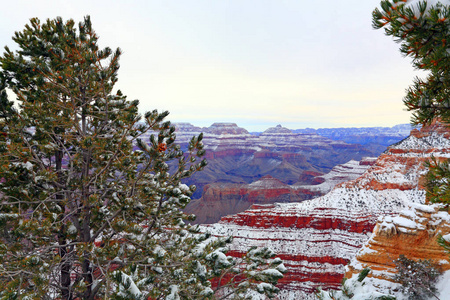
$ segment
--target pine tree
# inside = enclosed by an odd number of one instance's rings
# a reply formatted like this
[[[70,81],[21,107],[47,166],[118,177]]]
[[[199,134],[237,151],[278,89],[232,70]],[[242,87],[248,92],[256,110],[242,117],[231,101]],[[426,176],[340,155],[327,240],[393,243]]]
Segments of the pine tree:
[[[438,2],[436,5],[430,5],[425,1],[403,0],[383,0],[380,4],[381,9],[377,8],[373,11],[373,28],[378,29],[384,28],[386,35],[391,36],[400,44],[400,51],[404,56],[412,58],[413,65],[416,69],[428,71],[427,79],[415,78],[412,86],[408,88],[403,101],[409,111],[413,113],[411,121],[414,125],[429,125],[436,119],[445,123],[450,124],[450,6]],[[403,290],[413,299],[422,299],[423,295],[435,296],[434,284],[439,274],[428,260],[416,262],[401,256],[395,263],[399,273],[393,278],[403,285]],[[450,175],[448,161],[442,162],[432,159],[427,165],[429,169],[426,187],[428,200],[448,205],[450,201]],[[338,298],[336,298],[336,292],[327,294],[321,291],[317,295],[320,299],[349,299],[356,295],[354,291],[356,286],[354,280],[351,288],[343,281],[343,286]],[[450,250],[450,243],[442,237],[438,240],[445,249]],[[385,300],[391,297],[386,295]]]
[[[381,10],[377,9],[373,12],[373,28],[384,28],[386,34],[395,38],[401,45],[400,50],[406,56],[412,57],[414,68],[427,71],[429,74],[426,79],[415,78],[413,85],[407,91],[404,102],[408,109],[413,111],[413,123],[426,125],[436,119],[448,125],[450,120],[450,6],[448,2],[443,4],[439,2],[435,5],[429,5],[426,1],[418,2],[416,6],[408,5],[408,1],[393,0],[393,1],[381,1]],[[433,158],[427,164],[428,170],[426,187],[427,199],[431,202],[444,204],[448,211],[450,202],[450,174],[448,161],[439,161]],[[440,238],[440,243],[450,249],[450,243]]]
[[[448,180],[450,177],[450,168],[448,160],[440,162],[436,158],[432,157],[431,160],[426,162],[425,164],[428,170],[429,170],[426,176],[426,196],[429,201],[433,203],[439,203],[444,204],[448,210],[450,203],[450,185],[448,184]]]
[[[266,283],[271,287],[259,292],[270,296],[276,290],[274,286],[284,270],[280,260],[273,259],[273,252],[260,259],[253,273],[245,272],[238,260],[225,256],[229,238],[213,238],[184,222],[189,218],[181,210],[189,201],[195,187],[183,185],[182,180],[203,169],[206,165],[201,135],[192,138],[185,154],[175,142],[175,128],[166,119],[168,112],[147,111],[142,118],[138,113],[138,100],[128,101],[120,91],[113,92],[119,67],[120,49],[99,49],[97,36],[92,27],[90,17],[86,17],[77,27],[73,20],[64,21],[58,18],[41,23],[36,17],[12,38],[20,49],[14,52],[7,47],[0,61],[0,260],[0,299],[32,298],[37,299],[148,299],[200,299],[213,298],[221,291],[212,289],[210,280],[225,273],[240,274],[241,280],[228,285],[233,295],[246,294],[249,289],[257,289],[259,284]],[[17,97],[17,109],[7,98],[4,88],[10,88]],[[242,262],[257,256],[252,249]]]
[[[450,62],[449,58],[450,42],[450,7],[441,3],[430,5],[425,1],[418,1],[416,5],[410,4],[408,0],[385,0],[381,2],[381,10],[377,8],[373,13],[373,27],[377,29],[384,28],[386,35],[391,36],[401,45],[400,50],[403,55],[412,58],[413,65],[416,69],[427,71],[428,75],[426,79],[414,78],[413,86],[409,87],[403,100],[408,110],[413,112],[412,123],[417,124],[429,124],[437,118],[446,123],[450,122]]]
[[[377,29],[384,28],[386,34],[395,38],[397,42],[401,43],[400,51],[413,59],[413,66],[417,69],[427,71],[428,75],[426,79],[416,78],[407,91],[404,102],[408,109],[413,112],[412,123],[426,125],[434,120],[438,120],[448,125],[450,121],[450,10],[449,3],[444,1],[431,5],[424,1],[419,1],[415,6],[410,4],[407,0],[381,1],[381,10],[375,9],[373,13],[373,26]],[[403,285],[404,291],[408,292],[412,299],[420,299],[425,295],[435,295],[434,284],[438,275],[435,270],[431,268],[429,261],[412,261],[402,256],[395,262],[399,273],[394,278]],[[434,203],[442,203],[448,211],[450,200],[450,183],[449,161],[440,161],[433,158],[425,164],[428,168],[426,187],[427,200]],[[449,251],[450,247],[449,241],[440,236],[438,241],[445,250]]]

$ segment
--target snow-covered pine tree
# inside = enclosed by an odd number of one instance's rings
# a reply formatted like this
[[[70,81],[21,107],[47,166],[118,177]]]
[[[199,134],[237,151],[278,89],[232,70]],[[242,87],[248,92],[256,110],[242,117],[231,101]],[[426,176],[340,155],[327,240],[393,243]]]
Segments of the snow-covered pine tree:
[[[426,125],[436,119],[447,124],[450,122],[450,1],[446,0],[436,1],[417,1],[397,0],[389,1],[381,1],[381,10],[375,9],[373,13],[373,25],[375,29],[384,28],[386,34],[395,38],[401,45],[400,49],[403,54],[413,59],[413,66],[417,69],[427,71],[428,75],[426,79],[415,78],[413,85],[407,91],[404,102],[408,109],[413,111],[412,123]],[[428,170],[426,188],[428,200],[434,203],[442,203],[449,211],[450,197],[450,182],[449,161],[444,162],[433,159],[428,164]],[[446,249],[450,249],[450,242],[440,237],[439,241]]]
[[[371,271],[369,268],[364,268],[357,277],[355,276],[350,279],[345,278],[343,279],[341,289],[337,291],[336,290],[324,291],[320,289],[315,294],[318,300],[348,300],[352,299],[357,300],[367,299],[376,300],[396,300],[396,297],[378,292],[373,289],[369,287],[365,286],[365,280],[367,276]]]
[[[438,1],[396,0],[383,0],[380,4],[381,9],[377,8],[372,12],[373,28],[378,29],[384,28],[386,35],[391,36],[401,45],[400,50],[403,55],[412,58],[413,65],[416,69],[427,71],[428,75],[426,79],[415,78],[412,86],[408,88],[403,101],[409,111],[413,112],[411,122],[416,125],[429,125],[436,119],[445,123],[450,124],[450,1],[446,0]],[[449,210],[450,198],[450,174],[448,161],[442,162],[432,159],[428,164],[427,198],[430,202],[447,204],[445,209]],[[412,273],[414,278],[405,276],[408,272],[404,270],[406,265],[418,264],[402,256],[396,263],[401,275],[397,275],[394,279],[407,285],[414,279],[421,280]],[[450,254],[450,236],[439,237],[439,242]],[[334,299],[332,291],[328,296],[321,290],[318,294],[319,299]],[[348,287],[344,281],[341,294],[349,298]],[[428,268],[430,262],[421,260],[422,267]],[[429,281],[435,282],[437,275],[433,274]],[[414,286],[410,290],[421,287]],[[425,273],[424,277],[430,275]]]
[[[183,222],[188,217],[180,211],[189,201],[194,188],[182,184],[181,180],[204,168],[202,136],[193,137],[185,154],[175,142],[175,128],[165,119],[169,112],[147,112],[142,118],[138,113],[138,100],[128,101],[120,91],[113,93],[119,67],[120,50],[99,49],[97,37],[88,18],[76,26],[73,20],[64,21],[58,18],[41,23],[36,17],[22,31],[15,33],[13,39],[17,44],[18,51],[7,49],[0,59],[0,284],[0,299],[213,299],[221,289],[212,290],[210,279],[228,274],[240,274],[233,284],[226,286],[233,295],[245,294],[252,287],[269,296],[276,290],[274,286],[284,270],[280,260],[272,259],[273,255],[259,255],[253,249],[246,257],[258,261],[251,266],[239,266],[239,261],[225,255],[229,239],[214,239]],[[17,109],[7,98],[4,88],[10,88],[17,96]],[[147,133],[152,133],[148,142],[140,139]]]
[[[400,50],[403,55],[411,58],[415,69],[427,71],[427,79],[415,78],[412,86],[409,87],[403,100],[408,110],[413,111],[412,124],[429,124],[437,118],[446,123],[450,122],[450,90],[448,86],[450,82],[450,61],[449,57],[450,43],[450,0],[436,1],[397,0],[383,0],[380,4],[381,10],[377,8],[373,11],[373,28],[378,29],[384,28],[386,35],[391,36],[400,44]]]

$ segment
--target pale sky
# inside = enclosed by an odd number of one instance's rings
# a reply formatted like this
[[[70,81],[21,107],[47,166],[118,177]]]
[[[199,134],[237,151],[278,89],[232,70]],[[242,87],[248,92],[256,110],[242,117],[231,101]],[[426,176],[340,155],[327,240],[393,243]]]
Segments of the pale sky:
[[[131,99],[140,99],[142,112],[156,108],[170,111],[169,120],[176,122],[188,122],[200,126],[208,126],[215,122],[233,122],[251,131],[260,131],[277,124],[293,129],[298,128],[388,126],[409,122],[410,113],[405,111],[402,100],[406,89],[418,73],[412,68],[410,59],[402,57],[395,42],[382,31],[371,29],[371,11],[380,4],[378,0],[305,1],[261,0],[172,0],[84,1],[15,0],[5,1],[0,12],[0,45],[13,47],[12,34],[21,30],[31,17],[38,17],[43,20],[60,16],[65,20],[72,18],[78,23],[86,15],[90,15],[95,30],[100,37],[100,45],[123,49],[120,65],[118,88]]]

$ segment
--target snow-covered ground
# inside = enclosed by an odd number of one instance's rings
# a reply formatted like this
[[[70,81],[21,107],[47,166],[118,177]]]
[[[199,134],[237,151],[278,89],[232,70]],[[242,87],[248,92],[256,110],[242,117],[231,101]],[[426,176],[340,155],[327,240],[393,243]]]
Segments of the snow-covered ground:
[[[292,281],[285,284],[278,299],[315,299],[311,291],[320,286],[321,274],[325,276],[344,273],[345,266],[335,261],[353,258],[357,252],[369,238],[365,231],[357,227],[366,222],[374,224],[380,215],[392,215],[409,207],[425,204],[425,193],[419,184],[419,180],[426,172],[422,162],[432,155],[436,157],[450,157],[450,140],[443,135],[436,133],[428,133],[421,137],[411,136],[398,143],[378,158],[377,162],[359,178],[340,185],[324,196],[299,203],[279,203],[265,207],[261,206],[251,209],[206,228],[216,235],[234,235],[233,250],[243,251],[250,246],[270,246],[280,255],[286,257],[286,267],[292,271]],[[391,220],[406,226],[412,225],[401,218],[392,216]],[[321,262],[320,257],[328,257],[334,264]]]

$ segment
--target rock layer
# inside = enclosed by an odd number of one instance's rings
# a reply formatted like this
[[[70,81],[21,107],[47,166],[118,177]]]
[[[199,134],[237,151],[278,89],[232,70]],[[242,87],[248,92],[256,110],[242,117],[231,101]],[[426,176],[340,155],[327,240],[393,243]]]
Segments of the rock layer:
[[[441,211],[439,205],[424,205],[412,204],[409,209],[404,210],[395,216],[381,216],[379,217],[371,237],[358,252],[347,267],[345,277],[350,278],[356,275],[368,266],[372,271],[368,276],[367,285],[373,285],[375,290],[385,293],[396,294],[399,298],[398,285],[393,282],[392,278],[396,272],[393,261],[401,255],[413,260],[426,259],[430,260],[443,271],[450,270],[450,265],[448,259],[448,255],[441,246],[436,242],[439,235],[443,236],[450,233],[450,216],[447,211]]]
[[[322,197],[293,204],[273,204],[269,206],[254,205],[248,210],[233,216],[224,217],[220,222],[205,227],[217,235],[231,235],[235,237],[232,250],[237,255],[243,252],[250,246],[268,246],[275,250],[284,259],[289,271],[280,283],[282,290],[279,299],[314,299],[311,293],[319,286],[325,289],[338,287],[344,275],[345,266],[368,239],[380,215],[390,215],[409,207],[412,203],[423,204],[425,200],[425,194],[422,188],[421,178],[425,173],[423,162],[432,155],[436,157],[449,157],[450,143],[448,129],[437,124],[429,128],[425,128],[391,147],[379,157],[373,166],[357,179],[341,184]]]
[[[213,223],[219,221],[224,216],[241,212],[247,209],[254,204],[269,204],[277,202],[281,203],[300,202],[308,199],[312,199],[322,195],[331,190],[336,184],[359,177],[375,160],[371,158],[366,158],[359,162],[352,160],[344,164],[334,167],[331,172],[325,175],[315,172],[308,172],[305,176],[311,175],[312,176],[308,181],[318,183],[314,185],[304,185],[300,184],[288,185],[269,175],[264,176],[261,179],[250,184],[228,184],[218,183],[206,185],[202,194],[202,198],[197,200],[192,201],[184,212],[197,215],[196,223],[201,224]]]
[[[374,156],[372,151],[369,151],[360,145],[350,144],[340,141],[335,141],[314,133],[294,133],[290,130],[279,125],[268,129],[259,135],[252,135],[246,130],[233,123],[216,123],[207,128],[196,127],[187,123],[176,124],[177,142],[185,149],[192,136],[202,133],[208,162],[208,166],[201,172],[197,173],[185,183],[188,184],[195,184],[198,188],[193,197],[199,199],[204,186],[211,183],[222,183],[249,184],[260,179],[268,174],[286,184],[295,184],[305,171],[327,173],[336,165],[345,163],[352,159],[359,161],[364,157]]]

